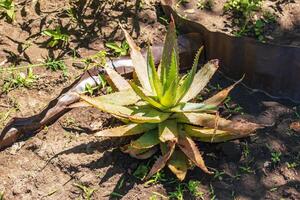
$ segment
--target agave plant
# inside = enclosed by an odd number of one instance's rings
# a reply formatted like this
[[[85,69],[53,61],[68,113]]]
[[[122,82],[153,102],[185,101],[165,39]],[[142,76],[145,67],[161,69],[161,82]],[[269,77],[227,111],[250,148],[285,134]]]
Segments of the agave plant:
[[[138,47],[128,33],[124,30],[125,36],[131,49],[131,57],[135,71],[133,80],[128,81],[111,68],[106,68],[107,73],[111,83],[116,92],[98,97],[90,97],[81,95],[84,104],[88,104],[94,106],[104,112],[109,113],[125,123],[124,125],[105,130],[95,133],[96,136],[117,137],[137,135],[142,135],[137,139],[132,141],[127,145],[120,149],[138,159],[146,159],[150,157],[160,149],[162,155],[157,160],[148,174],[146,178],[150,177],[167,165],[172,172],[182,181],[185,177],[188,169],[195,165],[207,173],[211,173],[206,166],[199,150],[193,140],[194,139],[204,142],[222,142],[233,139],[247,136],[259,127],[257,124],[244,121],[232,121],[220,117],[217,113],[218,105],[222,103],[236,84],[226,88],[203,102],[190,102],[202,91],[218,68],[218,60],[212,60],[205,64],[197,73],[197,67],[199,58],[202,48],[200,48],[195,57],[193,65],[189,73],[182,76],[179,73],[179,57],[174,23],[170,22],[165,41],[161,62],[157,69],[156,68],[151,50],[148,48],[147,59],[143,57]]]

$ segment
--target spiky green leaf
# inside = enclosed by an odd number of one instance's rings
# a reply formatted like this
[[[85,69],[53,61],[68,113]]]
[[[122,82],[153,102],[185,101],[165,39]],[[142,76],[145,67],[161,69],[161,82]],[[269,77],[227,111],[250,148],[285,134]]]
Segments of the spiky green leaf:
[[[165,154],[157,159],[150,171],[145,179],[148,179],[163,168],[164,168],[164,167],[169,159],[173,153],[175,148],[175,142],[168,142],[167,145],[167,149]]]
[[[230,133],[246,134],[246,135],[262,127],[261,125],[244,120],[240,119],[239,121],[233,121],[219,117],[215,115],[204,113],[176,113],[176,114],[172,116],[172,118],[176,118],[179,123],[184,123],[189,124],[206,127],[209,128],[217,128],[218,130],[222,130],[232,132]]]
[[[180,150],[179,149],[175,149],[175,150],[170,158],[168,162],[168,166],[169,168],[176,176],[180,181],[184,180],[185,177],[188,169],[189,167],[189,162],[186,155]]]
[[[190,87],[194,79],[194,77],[196,73],[198,63],[200,55],[202,51],[203,47],[201,47],[198,51],[195,57],[193,65],[191,70],[185,78],[180,86],[178,87],[177,92],[177,96],[176,98],[177,102],[184,102],[186,101],[182,101],[182,97],[183,99],[185,95],[190,89]]]
[[[138,96],[140,96],[140,98],[147,102],[151,105],[157,108],[162,110],[166,109],[166,107],[162,105],[151,97],[146,95],[142,88],[141,88],[134,83],[133,82],[129,82],[131,86]]]
[[[225,100],[232,89],[243,80],[244,76],[241,79],[230,86],[222,90],[213,96],[208,99],[204,101],[204,103],[217,106],[223,102]]]
[[[189,125],[186,124],[184,127],[186,134],[200,141],[205,142],[214,143],[223,142],[234,139],[238,138],[243,137],[246,135],[244,134],[232,134],[231,132],[227,131],[220,130],[211,128],[205,128],[197,126]]]
[[[157,129],[153,129],[153,130],[148,131],[144,133],[141,137],[136,140],[131,142],[131,146],[137,149],[145,149],[150,148],[160,143],[160,141],[158,137],[158,131]]]
[[[140,51],[140,48],[136,45],[134,41],[131,37],[127,32],[126,30],[121,27],[125,35],[127,41],[131,49],[130,56],[132,60],[134,69],[139,81],[143,88],[151,92],[152,92],[151,86],[149,80],[147,70],[147,63],[145,59]]]
[[[194,79],[187,92],[182,99],[181,102],[186,102],[194,98],[202,91],[214,74],[218,68],[218,60],[211,60],[202,67],[197,73],[194,78]]]
[[[179,59],[178,53],[177,40],[176,34],[175,25],[173,20],[170,21],[167,34],[165,38],[163,52],[162,54],[161,67],[160,69],[161,73],[160,77],[163,84],[164,86],[167,81],[168,75],[168,74],[170,70],[172,55],[174,49],[177,59]]]
[[[129,136],[134,135],[140,134],[142,133],[156,128],[158,126],[155,124],[145,124],[147,123],[142,124],[138,124],[132,123],[133,124],[129,124],[113,128],[109,129],[106,129],[95,133],[95,136],[115,137]]]
[[[112,69],[108,67],[105,68],[108,75],[111,81],[112,82],[108,81],[112,87],[117,89],[119,91],[125,91],[131,89],[131,87],[125,78],[124,78],[113,69]]]
[[[156,70],[153,56],[152,52],[149,46],[148,48],[147,60],[148,74],[150,83],[153,93],[155,90],[155,95],[157,95],[158,99],[160,99],[163,93],[163,88],[158,74]]]
[[[215,110],[217,107],[212,105],[208,105],[203,103],[181,103],[176,106],[170,109],[171,112],[196,112],[211,111]]]
[[[122,152],[127,153],[132,157],[139,159],[147,159],[149,158],[157,152],[158,148],[159,147],[154,147],[146,149],[137,149],[133,147],[129,144],[130,145],[126,145],[123,147],[121,149]]]
[[[174,105],[176,102],[176,95],[177,81],[175,80],[173,80],[171,84],[167,90],[166,90],[164,94],[160,100],[160,103],[167,108],[174,106]]]
[[[178,145],[182,151],[192,162],[206,173],[211,174],[213,174],[207,168],[200,152],[193,140],[189,137],[184,136],[180,136],[178,141]]]
[[[163,122],[159,124],[158,123],[159,136],[159,140],[163,142],[172,141],[177,141],[178,137],[178,129],[176,120],[167,120]]]

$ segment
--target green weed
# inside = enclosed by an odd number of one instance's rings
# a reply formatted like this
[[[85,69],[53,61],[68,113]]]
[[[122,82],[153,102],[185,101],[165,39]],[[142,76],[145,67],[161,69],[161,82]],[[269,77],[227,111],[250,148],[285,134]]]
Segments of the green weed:
[[[198,0],[197,4],[197,8],[201,10],[205,9],[206,10],[212,10],[213,5],[213,1],[211,0]]]
[[[145,184],[143,185],[148,186],[152,184],[156,184],[160,182],[163,182],[167,180],[165,177],[165,175],[163,171],[160,171],[158,172],[154,175],[146,182],[145,183]]]
[[[223,175],[226,173],[223,171],[214,170],[214,177],[212,178],[217,179],[220,181],[223,180]]]
[[[96,189],[91,188],[84,186],[85,185],[75,183],[74,186],[75,186],[82,190],[83,194],[83,198],[86,200],[91,200],[91,198]]]
[[[115,42],[109,42],[105,43],[105,46],[110,49],[113,55],[118,57],[120,56],[124,56],[128,55],[129,46],[127,42],[125,41],[124,41],[120,44],[122,45],[119,45]]]
[[[58,60],[48,57],[47,57],[44,62],[44,63],[46,67],[46,69],[53,71],[60,71],[58,70],[62,71],[64,76],[67,76],[67,68],[63,60]]]
[[[170,192],[169,194],[169,198],[172,199],[183,200],[184,198],[184,188],[183,184],[178,184],[175,191],[174,192]]]
[[[216,200],[217,197],[216,196],[215,191],[212,185],[210,183],[210,190],[209,195],[210,193],[210,199],[212,200]]]
[[[15,5],[13,1],[14,0],[0,0],[0,15],[4,16],[9,21],[14,21],[15,17]]]
[[[288,162],[286,163],[288,168],[291,169],[296,168],[299,164],[296,162],[292,162],[290,163]]]
[[[199,191],[198,189],[200,185],[200,182],[198,181],[190,180],[187,185],[187,188],[192,195],[196,197],[198,197],[202,199],[205,198],[203,197],[204,193]]]
[[[107,87],[107,82],[103,75],[99,74],[98,77],[100,84],[99,84],[95,86],[93,86],[88,83],[85,85],[85,89],[84,93],[86,93],[90,95],[93,95],[95,91],[100,90],[102,88],[106,88],[106,93],[108,93],[112,92],[112,88],[111,87]]]
[[[250,154],[250,150],[248,145],[247,142],[244,146],[243,144],[243,148],[242,146],[243,150],[242,153],[244,157],[244,158],[248,158]]]
[[[31,68],[29,68],[27,74],[26,74],[22,72],[16,73],[12,73],[10,77],[8,79],[4,80],[4,83],[2,87],[2,92],[5,93],[6,93],[14,89],[22,87],[30,88],[37,79],[37,78],[36,74],[35,76]]]
[[[280,162],[281,158],[281,154],[282,156],[281,152],[275,152],[277,151],[271,153],[271,159],[272,163],[276,164]]]
[[[241,171],[241,173],[247,173],[248,174],[255,173],[255,171],[249,166],[240,166],[239,168]]]
[[[137,178],[141,180],[143,180],[146,176],[148,174],[149,168],[146,164],[140,164],[136,170],[134,171],[133,175]]]
[[[264,34],[266,25],[270,23],[275,23],[276,19],[275,15],[268,11],[263,11],[263,15],[258,18],[253,16],[259,16],[258,11],[261,11],[262,0],[230,0],[225,3],[224,8],[225,12],[231,12],[235,18],[234,18],[233,22],[239,26],[240,28],[234,34],[237,36],[252,36],[256,38],[261,42],[265,42],[265,38]]]
[[[62,45],[66,45],[68,43],[69,39],[70,36],[67,34],[62,32],[60,27],[56,27],[55,29],[49,29],[42,31],[42,35],[48,36],[50,37],[50,41],[48,42],[47,46],[52,47],[54,47],[60,43],[62,43]]]

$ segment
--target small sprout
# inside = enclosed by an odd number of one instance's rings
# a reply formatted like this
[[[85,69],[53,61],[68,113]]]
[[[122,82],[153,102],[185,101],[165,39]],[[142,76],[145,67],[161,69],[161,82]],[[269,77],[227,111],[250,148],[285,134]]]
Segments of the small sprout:
[[[117,197],[118,197],[122,198],[123,196],[123,195],[116,192],[111,192],[110,196]]]
[[[238,168],[240,169],[242,173],[249,173],[247,174],[255,173],[255,171],[249,166],[242,166]]]
[[[212,178],[217,179],[220,181],[223,180],[223,176],[225,173],[226,172],[222,171],[215,170],[214,177]]]
[[[61,41],[63,46],[67,44],[69,41],[69,35],[65,33],[62,33],[61,29],[60,27],[55,27],[57,28],[53,29],[54,30],[49,29],[42,31],[42,35],[48,36],[50,37],[50,41],[48,42],[47,46],[52,47],[56,47],[54,46],[58,45]]]
[[[275,164],[279,163],[281,159],[281,154],[282,156],[281,152],[274,151],[276,152],[272,152],[271,155],[271,161]]]
[[[184,187],[184,185],[182,184],[178,184],[175,191],[174,192],[170,192],[169,194],[169,198],[171,199],[184,200],[184,190],[185,192]]]
[[[295,162],[290,163],[288,162],[286,163],[288,168],[291,169],[292,169],[298,166],[299,164]]]
[[[86,83],[84,92],[90,94],[88,95],[92,96],[95,90],[99,88],[96,86],[94,88],[91,84],[87,83]]]
[[[224,102],[225,107],[228,112],[232,113],[236,113],[243,114],[243,108],[238,104],[234,104],[232,103],[232,99],[229,95]]]
[[[32,68],[30,68],[27,70],[27,74],[20,72],[16,74],[14,73],[11,74],[11,77],[5,80],[4,79],[4,83],[2,87],[2,92],[6,93],[14,89],[23,87],[30,88],[37,79],[37,76],[33,74]]]
[[[1,15],[5,17],[6,17],[7,21],[10,21],[11,22],[15,20],[15,5],[13,1],[14,0],[0,0],[0,17]]]
[[[67,68],[63,60],[59,60],[53,59],[49,57],[47,57],[44,62],[44,63],[46,67],[46,69],[53,71],[57,71],[60,70],[62,71],[64,76],[66,77],[67,75]]]
[[[148,172],[149,172],[149,168],[148,166],[144,164],[140,164],[136,170],[134,171],[133,175],[137,178],[141,180],[142,180],[146,177]]]
[[[91,84],[87,83],[86,83],[85,87],[85,91],[83,91],[91,96],[93,95],[95,91],[100,89],[102,88],[106,88],[106,91],[108,95],[111,91],[112,90],[111,87],[107,87],[106,86],[107,84],[107,82],[104,76],[100,74],[98,75],[99,83],[99,84],[93,87]]]
[[[124,184],[124,180],[126,179],[122,178],[119,183],[117,187],[119,189],[121,189],[122,188]]]
[[[154,194],[150,196],[149,199],[150,200],[158,200],[157,195]]]
[[[190,0],[178,0],[177,5],[176,3],[176,7],[180,7],[178,6],[182,5],[186,4],[190,2]]]
[[[272,192],[277,191],[278,188],[276,187],[272,188],[268,191]]]
[[[158,197],[157,196],[161,197],[163,199],[167,199],[169,198],[160,193],[156,192],[152,192],[152,194],[154,195],[150,196],[154,198],[153,200],[156,200],[154,199]],[[155,196],[156,197],[154,197],[154,196]],[[149,198],[149,200],[150,200],[150,199]]]
[[[211,0],[198,0],[197,4],[197,8],[201,10],[212,10],[213,5],[213,1]]]
[[[74,186],[75,186],[82,190],[83,194],[83,198],[86,200],[91,200],[91,198],[93,194],[96,190],[96,189],[91,188],[84,186],[85,185],[75,183]]]
[[[200,186],[200,182],[198,181],[190,180],[187,185],[187,188],[192,195],[196,197],[198,197],[202,199],[203,199],[203,197],[204,193],[198,190],[199,186]]]
[[[0,200],[4,200],[4,191],[1,191],[0,194]]]
[[[120,46],[115,42],[109,42],[105,43],[105,46],[111,50],[113,54],[114,55],[118,57],[120,56],[124,56],[128,55],[129,46],[127,42],[125,41],[123,41]]]
[[[263,30],[266,24],[265,23],[262,19],[260,19],[256,21],[254,25],[254,30],[255,34],[258,39],[258,40],[263,42],[265,38],[263,34],[263,31],[265,30]]]
[[[247,142],[244,146],[243,144],[243,148],[242,146],[243,150],[242,153],[245,158],[248,158],[250,154],[250,150],[248,145]]]
[[[163,171],[159,171],[161,172],[158,172],[151,177],[148,181],[143,184],[146,186],[147,186],[159,183],[160,182],[164,182],[166,181],[164,172]]]
[[[216,200],[217,199],[214,188],[213,187],[211,183],[210,185],[210,193],[209,191],[210,196],[210,200]]]
[[[47,197],[51,196],[57,192],[58,192],[58,189],[56,189],[51,191],[46,195]],[[1,197],[0,199],[1,200]]]

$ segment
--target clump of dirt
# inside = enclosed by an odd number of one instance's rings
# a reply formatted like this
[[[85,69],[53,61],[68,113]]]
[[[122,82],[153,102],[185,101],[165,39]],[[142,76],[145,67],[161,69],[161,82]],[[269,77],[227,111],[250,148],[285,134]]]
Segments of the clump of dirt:
[[[166,169],[158,176],[151,179],[153,183],[146,184],[137,177],[136,172],[138,168],[150,166],[155,159],[140,161],[120,152],[118,148],[129,142],[130,138],[121,139],[97,138],[93,136],[93,132],[115,125],[119,122],[94,108],[82,109],[74,109],[66,114],[56,122],[34,135],[30,135],[0,153],[0,195],[4,191],[4,199],[68,199],[87,198],[87,191],[93,191],[90,199],[164,199],[168,198],[199,199],[300,199],[299,183],[300,177],[299,133],[290,129],[290,123],[300,121],[295,113],[297,109],[283,101],[287,106],[269,103],[264,119],[271,121],[271,126],[248,138],[219,144],[210,144],[198,143],[208,166],[215,171],[215,175],[209,176],[196,168],[189,172],[185,181],[181,183]],[[159,7],[159,1],[78,1],[74,4],[70,4],[66,1],[51,0],[51,1],[17,1],[17,21],[12,24],[0,20],[1,41],[0,46],[0,63],[5,60],[3,67],[15,64],[25,64],[37,62],[45,56],[67,59],[72,59],[74,49],[77,56],[83,58],[94,54],[104,47],[103,41],[123,40],[123,36],[117,22],[121,21],[142,46],[149,40],[156,42],[162,41],[166,28],[158,21],[163,17]],[[2,94],[0,100],[0,125],[4,125],[11,117],[22,117],[36,114],[54,98],[83,71],[73,66],[67,61],[68,77],[63,76],[61,71],[53,72],[42,67],[33,68],[34,73],[40,78],[29,88],[21,87]],[[221,109],[226,116],[239,115],[255,120],[264,109],[265,101],[271,101],[266,97],[239,87],[232,94]],[[49,39],[39,34],[43,29],[60,26],[71,35],[67,46],[51,48],[42,43]],[[217,91],[231,83],[222,78],[216,76],[206,91]],[[75,8],[74,20],[65,10],[71,7]],[[21,48],[29,42],[29,47],[25,49]],[[6,71],[3,75],[5,79],[9,75]],[[197,187],[191,186],[197,182]]]

